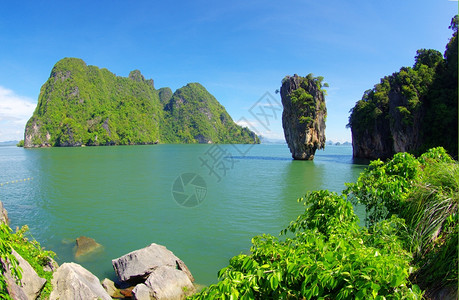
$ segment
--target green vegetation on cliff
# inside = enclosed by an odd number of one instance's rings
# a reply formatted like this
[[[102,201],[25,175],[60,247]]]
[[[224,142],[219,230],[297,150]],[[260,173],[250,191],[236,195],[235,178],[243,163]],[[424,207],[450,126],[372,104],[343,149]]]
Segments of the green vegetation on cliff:
[[[354,156],[373,158],[387,158],[398,152],[422,153],[430,147],[443,146],[456,158],[458,154],[458,108],[457,31],[457,21],[457,16],[452,20],[450,28],[455,32],[446,47],[444,58],[439,51],[422,49],[417,51],[414,67],[402,67],[400,71],[385,77],[372,89],[366,91],[362,97],[351,110],[348,126],[352,129]]]
[[[51,280],[54,273],[49,268],[53,263],[53,258],[56,256],[54,252],[43,249],[38,242],[33,239],[30,234],[27,226],[25,226],[13,233],[10,227],[6,224],[0,222],[0,299],[12,299],[8,292],[7,285],[7,281],[4,274],[9,270],[12,277],[18,283],[22,277],[22,271],[18,264],[18,261],[12,252],[14,250],[24,259],[28,262],[35,271],[39,277],[46,279],[46,283],[38,295],[37,299],[48,299],[52,289]]]
[[[326,91],[322,88],[329,85],[323,82],[323,76],[314,77],[312,72],[305,77],[296,75],[283,77],[282,84],[280,89],[281,99],[283,107],[282,120],[282,124],[285,138],[294,159],[305,160],[313,160],[317,149],[323,149],[325,146],[325,124],[327,113],[325,99]]]
[[[163,140],[173,143],[183,142],[190,143],[206,143],[210,142],[225,143],[233,143],[236,136],[239,143],[259,143],[258,137],[251,131],[235,124],[223,106],[199,83],[191,83],[177,90],[172,96],[165,108],[165,120],[167,120],[162,127]]]
[[[311,192],[297,201],[305,203],[306,211],[282,231],[280,238],[269,235],[256,236],[252,240],[251,253],[238,255],[231,259],[229,265],[219,272],[220,281],[192,297],[199,299],[422,299],[424,292],[430,295],[439,291],[457,293],[458,239],[459,166],[441,147],[430,150],[417,159],[406,153],[396,154],[393,159],[385,163],[379,160],[372,162],[367,170],[361,174],[357,182],[349,185],[342,195],[325,191]],[[360,227],[350,201],[358,205],[366,204],[368,227]]]
[[[25,140],[25,147],[42,146],[118,145],[165,143],[195,143],[205,141],[217,143],[252,143],[259,142],[258,138],[250,131],[235,124],[221,105],[205,88],[198,84],[190,84],[174,93],[168,88],[155,89],[153,80],[146,80],[138,70],[132,71],[127,78],[118,76],[105,69],[87,65],[81,59],[64,58],[55,65],[47,82],[42,86],[36,110],[26,125]]]

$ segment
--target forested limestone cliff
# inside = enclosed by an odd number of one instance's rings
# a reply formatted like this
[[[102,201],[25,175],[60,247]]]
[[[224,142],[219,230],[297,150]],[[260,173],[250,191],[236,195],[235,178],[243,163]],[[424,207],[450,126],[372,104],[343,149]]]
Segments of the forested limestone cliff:
[[[106,69],[100,69],[95,66],[88,66],[83,60],[75,58],[65,58],[56,63],[47,82],[42,86],[36,110],[25,127],[24,147],[102,145],[121,145],[167,143],[259,143],[259,139],[252,131],[235,124],[223,106],[199,83],[191,83],[173,93],[169,87],[156,90],[152,79],[146,80],[139,70],[132,71],[128,77],[117,76]]]

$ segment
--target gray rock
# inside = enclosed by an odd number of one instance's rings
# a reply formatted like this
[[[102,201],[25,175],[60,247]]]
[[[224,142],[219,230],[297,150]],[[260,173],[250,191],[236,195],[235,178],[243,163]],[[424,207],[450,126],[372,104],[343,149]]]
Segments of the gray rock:
[[[105,278],[101,283],[103,287],[109,295],[113,298],[123,298],[122,294],[121,294],[119,289],[117,288],[116,287],[113,281],[107,278]]]
[[[53,275],[52,283],[53,289],[50,296],[50,300],[65,299],[81,300],[94,299],[112,299],[102,286],[97,277],[80,265],[73,263],[63,263]]]
[[[29,300],[24,290],[17,284],[15,279],[11,276],[10,272],[5,272],[4,276],[7,286],[7,291],[10,297],[15,300]]]
[[[152,244],[142,249],[131,252],[116,259],[112,260],[112,264],[117,275],[121,281],[136,280],[145,280],[151,272],[161,266],[169,266],[182,271],[188,276],[192,283],[194,279],[186,265],[183,262],[164,246],[153,243]]]
[[[38,276],[38,275],[29,263],[18,254],[15,250],[11,251],[18,261],[19,266],[22,270],[21,287],[29,299],[36,299],[47,280]]]
[[[136,285],[132,292],[133,294],[133,298],[136,300],[149,300],[153,298],[152,294],[152,290],[144,284],[142,283],[137,285]]]
[[[3,268],[7,270],[5,273],[5,277],[8,284],[8,291],[10,295],[14,295],[13,299],[36,299],[47,280],[38,276],[38,275],[29,263],[24,259],[14,250],[12,250],[12,254],[14,255],[18,262],[18,266],[22,269],[22,277],[21,282],[17,283],[11,272],[11,267],[9,263],[5,261],[1,261]]]
[[[4,207],[2,202],[0,200],[0,223],[3,223],[8,225],[9,223],[8,215],[7,211]]]
[[[301,77],[295,74],[294,76],[286,76],[282,82],[282,86],[280,90],[283,107],[282,122],[285,138],[294,159],[303,160],[312,160],[317,149],[323,149],[325,146],[325,120],[327,112],[325,102],[324,94],[317,79],[305,77]],[[297,97],[296,93],[301,94],[301,97]]]
[[[151,293],[154,299],[163,300],[161,299],[174,300],[178,300],[183,299],[195,292],[195,288],[192,283],[189,277],[182,271],[170,266],[161,266],[156,269],[150,274],[145,283],[145,285],[151,289]]]
[[[49,260],[47,264],[43,267],[44,271],[51,272],[52,272],[56,271],[59,266],[57,262],[51,257],[48,257]]]

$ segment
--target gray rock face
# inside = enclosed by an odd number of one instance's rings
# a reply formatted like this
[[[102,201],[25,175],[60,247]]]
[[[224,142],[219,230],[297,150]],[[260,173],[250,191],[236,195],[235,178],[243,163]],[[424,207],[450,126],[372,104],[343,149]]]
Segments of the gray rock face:
[[[159,267],[164,266],[169,266],[185,273],[192,283],[194,279],[186,265],[170,251],[166,247],[153,243],[152,244],[142,249],[131,252],[119,258],[112,260],[112,264],[117,275],[121,281],[130,281],[128,280],[138,281],[145,280],[149,274]]]
[[[7,211],[4,207],[2,202],[0,200],[0,223],[9,224],[9,221]]]
[[[153,298],[152,294],[152,290],[147,286],[145,284],[141,283],[141,284],[136,285],[134,289],[132,291],[134,300],[149,300]]]
[[[38,275],[29,263],[24,259],[13,249],[12,254],[16,257],[19,266],[22,270],[22,278],[20,284],[18,285],[12,275],[9,266],[9,264],[3,261],[1,262],[4,268],[9,271],[5,273],[8,285],[8,290],[10,295],[14,295],[13,299],[36,299],[47,280],[38,276]]]
[[[352,132],[353,156],[359,158],[378,159],[376,158],[386,159],[392,157],[395,153],[404,152],[414,152],[422,147],[423,141],[423,137],[421,131],[423,120],[423,114],[421,109],[411,112],[409,122],[405,121],[403,113],[398,109],[409,106],[409,101],[401,90],[402,86],[395,84],[391,84],[391,89],[388,93],[388,107],[378,107],[382,115],[375,119],[373,123],[369,126],[365,127],[365,130],[359,129],[357,126],[351,127]]]
[[[324,92],[320,89],[322,88],[321,79],[310,76],[306,77],[301,77],[295,74],[293,77],[288,76],[284,78],[280,91],[282,100],[283,108],[282,122],[284,131],[285,138],[294,159],[301,160],[312,160],[317,149],[323,149],[325,146],[325,120],[327,112],[325,104]]]
[[[116,287],[113,281],[107,278],[106,278],[101,282],[102,286],[109,295],[113,298],[123,298],[122,294],[121,294],[119,289],[117,288]]]
[[[80,265],[73,263],[63,263],[53,275],[52,283],[53,289],[50,296],[50,300],[65,299],[83,300],[90,299],[112,299],[102,286],[98,278]]]
[[[194,293],[195,289],[189,277],[182,271],[170,266],[161,266],[153,271],[148,278],[145,283],[146,286],[151,289],[151,293],[154,299],[163,300],[178,300],[183,299],[188,296]]]
[[[40,292],[46,282],[46,279],[40,278],[30,264],[24,259],[15,251],[13,250],[13,254],[16,258],[18,260],[19,266],[22,270],[21,286],[28,298],[29,299],[36,299]]]

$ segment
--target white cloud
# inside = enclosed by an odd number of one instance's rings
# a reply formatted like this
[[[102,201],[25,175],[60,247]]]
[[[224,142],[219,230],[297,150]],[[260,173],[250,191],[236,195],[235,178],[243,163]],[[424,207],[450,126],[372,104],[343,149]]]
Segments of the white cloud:
[[[237,121],[235,122],[239,125],[243,127],[246,127],[253,131],[257,134],[269,139],[282,140],[284,139],[284,135],[282,127],[280,121],[276,122],[269,127],[270,130],[266,130],[265,126],[259,123],[259,121],[252,119],[248,119],[243,117]]]
[[[31,117],[36,106],[33,99],[18,95],[13,91],[1,86],[0,87],[0,141],[17,140],[23,139],[25,125],[29,118]]]

